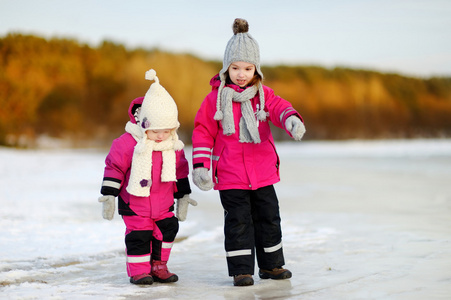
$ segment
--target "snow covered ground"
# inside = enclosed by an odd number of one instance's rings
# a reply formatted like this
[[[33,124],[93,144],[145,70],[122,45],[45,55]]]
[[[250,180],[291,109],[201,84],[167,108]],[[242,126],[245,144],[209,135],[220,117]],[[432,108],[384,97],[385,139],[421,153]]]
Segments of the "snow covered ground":
[[[124,226],[118,214],[111,222],[101,219],[101,205],[97,202],[102,178],[105,152],[90,150],[17,150],[0,148],[0,299],[410,299],[451,299],[451,140],[394,140],[384,141],[309,142],[278,144],[278,150],[282,161],[281,170],[282,181],[276,185],[281,207],[283,237],[286,265],[293,273],[293,279],[283,281],[261,280],[255,275],[255,286],[234,288],[227,272],[223,247],[222,212],[217,192],[202,192],[193,186],[192,197],[200,203],[197,207],[190,207],[187,221],[183,222],[169,262],[170,270],[178,274],[180,279],[176,284],[159,284],[143,287],[130,284],[126,275],[123,237]]]

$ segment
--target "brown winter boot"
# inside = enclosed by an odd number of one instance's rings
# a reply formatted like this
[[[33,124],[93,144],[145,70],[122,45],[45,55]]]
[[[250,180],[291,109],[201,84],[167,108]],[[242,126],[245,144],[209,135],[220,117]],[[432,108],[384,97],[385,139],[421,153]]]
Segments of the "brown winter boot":
[[[141,275],[137,275],[130,277],[130,283],[142,285],[150,285],[153,283],[153,279],[151,275],[149,274],[139,274]]]
[[[259,277],[262,279],[287,279],[292,277],[292,273],[288,270],[281,267],[277,267],[271,270],[260,269],[259,272]]]
[[[234,286],[247,286],[255,284],[254,283],[254,279],[253,281],[252,275],[248,274],[242,274],[238,275],[234,275],[233,278],[234,282]]]
[[[151,265],[152,265],[151,270],[151,274],[153,277],[154,281],[164,283],[169,283],[178,281],[178,277],[175,273],[170,273],[167,267],[167,262],[162,261],[152,260]]]

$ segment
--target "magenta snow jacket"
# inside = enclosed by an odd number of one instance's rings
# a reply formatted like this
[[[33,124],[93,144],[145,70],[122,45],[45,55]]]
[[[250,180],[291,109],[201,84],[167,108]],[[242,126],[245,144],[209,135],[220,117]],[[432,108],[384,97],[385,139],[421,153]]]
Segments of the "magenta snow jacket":
[[[176,174],[177,182],[161,182],[162,158],[162,151],[153,151],[152,158],[152,184],[150,188],[150,196],[146,197],[140,197],[129,194],[126,190],[128,184],[134,148],[137,143],[130,133],[124,133],[118,138],[114,140],[105,161],[104,177],[101,190],[102,195],[109,195],[118,196],[118,204],[119,214],[126,215],[137,215],[145,217],[157,218],[166,213],[173,210],[174,198],[181,198],[183,195],[191,193],[188,179],[189,167],[183,150],[176,151]],[[129,108],[129,114],[131,122],[136,123],[134,113],[137,107],[140,107],[144,98],[140,97],[133,100]]]
[[[280,181],[279,168],[280,163],[270,128],[269,119],[275,126],[285,129],[285,120],[290,116],[295,115],[303,121],[300,115],[289,102],[274,94],[273,90],[266,86],[262,86],[265,97],[265,110],[269,116],[265,122],[259,122],[259,131],[261,142],[257,144],[253,143],[239,143],[239,121],[241,117],[241,104],[233,101],[233,110],[235,126],[235,134],[227,136],[223,134],[222,124],[214,119],[216,108],[218,90],[220,83],[219,75],[215,75],[210,82],[212,90],[206,97],[196,115],[192,138],[193,154],[193,168],[204,167],[208,169],[212,168],[212,178],[215,190],[237,189],[254,190]],[[256,105],[260,103],[258,92],[251,102],[255,112]],[[243,90],[238,86],[231,84],[227,86],[239,91]]]

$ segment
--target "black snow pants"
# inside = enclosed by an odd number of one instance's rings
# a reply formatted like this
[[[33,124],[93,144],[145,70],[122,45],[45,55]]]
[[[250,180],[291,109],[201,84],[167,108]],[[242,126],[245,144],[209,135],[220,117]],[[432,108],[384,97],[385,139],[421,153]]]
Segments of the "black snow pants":
[[[255,264],[255,254],[259,268],[264,269],[270,269],[283,266],[284,262],[282,243],[281,223],[278,201],[273,184],[256,190],[243,190],[239,189],[221,190],[220,193],[221,202],[224,209],[224,223],[225,247],[229,276],[244,274],[254,274]]]

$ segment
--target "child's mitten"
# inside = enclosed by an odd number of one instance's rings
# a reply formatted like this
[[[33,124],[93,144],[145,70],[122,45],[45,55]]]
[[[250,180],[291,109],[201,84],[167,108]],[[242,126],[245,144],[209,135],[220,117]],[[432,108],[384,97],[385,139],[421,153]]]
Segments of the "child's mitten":
[[[188,194],[187,194],[182,197],[183,198],[177,199],[176,210],[176,216],[179,220],[180,221],[185,221],[186,219],[188,209],[188,205],[190,204],[194,206],[197,206],[197,201],[194,201],[196,200],[190,198]]]
[[[306,131],[305,127],[303,123],[298,117],[293,115],[293,116],[288,117],[285,122],[285,128],[290,132],[292,136],[296,141],[300,141]]]
[[[103,204],[102,215],[104,219],[108,220],[112,220],[114,215],[115,207],[115,197],[111,195],[106,195],[98,198],[98,201],[102,203]]]
[[[200,167],[193,170],[192,174],[193,176],[193,180],[194,184],[202,190],[207,191],[213,188],[213,183],[208,173],[208,169],[204,167]]]

